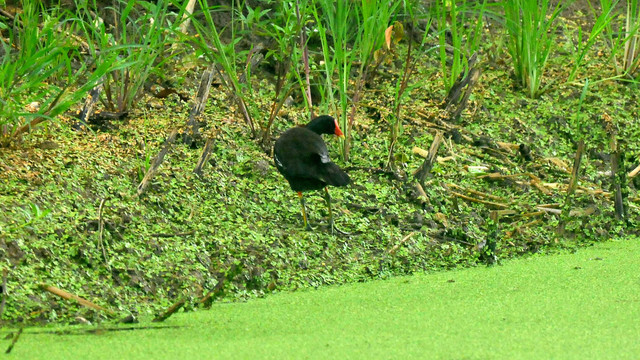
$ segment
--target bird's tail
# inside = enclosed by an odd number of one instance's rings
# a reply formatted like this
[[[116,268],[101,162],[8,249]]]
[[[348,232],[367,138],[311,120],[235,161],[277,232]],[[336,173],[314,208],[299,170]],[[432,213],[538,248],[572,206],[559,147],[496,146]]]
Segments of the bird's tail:
[[[351,180],[347,173],[342,170],[342,169],[332,162],[326,164],[323,170],[322,179],[325,182],[329,185],[336,186],[345,186],[351,183]]]

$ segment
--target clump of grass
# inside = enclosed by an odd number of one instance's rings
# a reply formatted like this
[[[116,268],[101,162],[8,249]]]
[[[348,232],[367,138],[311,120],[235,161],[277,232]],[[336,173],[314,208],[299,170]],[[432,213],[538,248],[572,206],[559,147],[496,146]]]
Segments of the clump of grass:
[[[626,39],[622,64],[622,67],[627,75],[633,75],[640,65],[640,4],[638,0],[627,1],[627,8],[625,20],[625,39]]]
[[[453,1],[437,0],[432,9],[432,17],[436,23],[439,43],[440,66],[444,88],[448,93],[458,79],[469,71],[468,60],[479,48],[482,37],[483,18],[487,1],[469,3],[465,0],[459,3]]]
[[[97,6],[94,0],[90,8],[88,3],[79,4],[79,8],[85,19],[83,26],[88,42],[91,55],[100,63],[111,61],[114,55],[122,66],[107,73],[104,82],[104,96],[100,99],[107,110],[118,112],[125,112],[132,108],[142,92],[144,84],[151,73],[161,74],[162,65],[171,58],[170,54],[166,51],[172,35],[178,28],[180,22],[170,22],[169,18],[171,1],[167,0],[153,1],[128,1],[118,0],[109,10],[113,12],[116,23],[111,29],[101,19],[97,19],[92,15]]]
[[[303,67],[308,68],[308,58],[305,62],[304,56],[308,38],[305,24],[310,16],[307,9],[308,4],[303,4],[288,2],[278,2],[272,17],[262,20],[260,19],[270,11],[258,8],[252,9],[247,5],[248,11],[242,22],[255,24],[253,31],[267,36],[275,40],[277,46],[268,51],[265,60],[269,60],[275,63],[276,76],[275,87],[275,92],[270,106],[269,115],[265,122],[260,123],[262,134],[262,144],[266,146],[271,135],[271,128],[278,113],[295,88],[297,84],[304,95],[308,94],[307,87],[302,77]],[[307,113],[311,114],[311,99],[308,95],[303,97]],[[244,19],[254,19],[250,22],[244,20]]]
[[[611,61],[617,74],[625,77],[632,78],[640,65],[640,2],[637,0],[631,0],[627,2],[626,12],[624,16],[624,24],[618,24],[617,30],[614,26],[614,22],[610,21],[603,25],[604,29],[603,33],[607,43],[611,49]],[[610,14],[611,19],[620,17],[615,8],[619,1],[605,0],[600,0],[601,8],[601,14]]]
[[[68,110],[72,106],[78,103],[88,92],[111,69],[116,66],[113,61],[100,64],[87,76],[88,70],[94,64],[90,61],[82,61],[77,42],[71,35],[78,26],[79,20],[69,17],[67,13],[55,8],[48,10],[39,2],[27,0],[23,2],[23,12],[17,15],[11,24],[4,29],[9,35],[9,43],[0,36],[0,45],[5,49],[0,60],[0,141],[7,142],[15,139],[35,126],[52,119]],[[72,67],[73,63],[80,64],[79,70]],[[38,104],[28,110],[26,104]],[[56,83],[64,84],[57,87]]]
[[[359,3],[344,0],[336,1],[319,0],[314,2],[312,9],[317,25],[317,33],[320,38],[324,65],[322,70],[324,81],[321,85],[323,106],[325,112],[333,112],[337,117],[345,138],[342,148],[343,160],[348,161],[352,141],[351,132],[355,118],[353,115],[359,99],[361,90],[375,61],[375,54],[384,44],[385,31],[397,15],[400,2],[389,3],[381,0],[364,0]],[[352,65],[359,64],[355,90],[351,88]],[[337,83],[333,80],[337,75]]]
[[[411,1],[407,2],[395,2],[389,3],[383,0],[371,0],[369,1],[362,1],[358,12],[359,18],[359,29],[356,41],[357,47],[357,54],[360,65],[358,76],[355,82],[356,86],[353,96],[351,115],[348,122],[344,121],[344,127],[349,135],[354,124],[356,110],[361,97],[364,85],[367,81],[371,81],[372,75],[384,59],[384,50],[390,50],[390,41],[387,41],[388,34],[387,29],[401,29],[395,33],[402,33],[402,24],[396,21],[396,25],[389,26],[397,16],[401,3],[404,4],[404,14],[412,13],[415,3]],[[344,158],[348,160],[351,143],[350,136],[344,145]],[[387,49],[383,49],[385,44],[387,44]],[[399,35],[398,40],[403,35]]]
[[[549,55],[555,44],[555,30],[557,26],[555,20],[561,9],[561,0],[554,6],[547,0],[538,1],[532,0],[509,0],[502,2],[505,15],[505,23],[508,35],[508,50],[512,58],[516,80],[525,89],[528,96],[534,98],[544,92],[549,85],[542,87],[543,76]]]
[[[200,56],[204,56],[209,61],[219,66],[218,71],[226,87],[235,97],[240,112],[244,118],[248,125],[254,138],[258,135],[256,129],[249,107],[249,94],[251,90],[248,81],[240,81],[242,71],[238,64],[240,53],[236,50],[236,46],[242,37],[236,32],[235,25],[234,11],[231,12],[232,16],[230,23],[230,41],[224,44],[211,14],[222,9],[220,6],[210,6],[206,0],[199,0],[199,4],[202,11],[203,21],[199,21],[194,16],[193,23],[198,35],[197,37],[190,37],[192,45]],[[248,69],[245,74],[249,74]]]
[[[16,231],[22,228],[30,226],[38,221],[47,217],[51,213],[51,209],[42,209],[35,203],[31,203],[27,206],[19,207],[19,212],[21,212],[24,218],[22,222],[16,225],[4,227],[0,226],[0,230],[8,232]]]
[[[594,44],[602,33],[609,27],[615,15],[612,7],[607,8],[603,6],[602,10],[599,15],[596,15],[594,23],[588,36],[585,41],[582,27],[578,26],[577,29],[578,32],[577,37],[577,44],[574,55],[573,67],[567,81],[571,82],[575,80],[579,70],[588,52],[592,49]]]
[[[353,34],[354,27],[352,22],[356,15],[355,8],[352,1],[344,0],[332,1],[326,0],[315,1],[312,10],[317,26],[317,32],[320,38],[324,65],[323,71],[324,84],[320,84],[322,99],[321,107],[325,113],[334,113],[337,118],[345,136],[345,143],[350,143],[351,135],[347,126],[347,114],[349,102],[348,90],[352,64],[356,61],[357,55],[355,51],[357,44],[350,44],[355,38]],[[343,146],[343,159],[348,161],[348,144]],[[338,79],[337,84],[333,82],[336,72]],[[335,99],[336,92],[338,97],[337,103]],[[326,34],[330,33],[331,37]]]
[[[417,67],[416,61],[412,52],[413,46],[413,41],[411,33],[405,35],[404,28],[400,23],[396,22],[387,33],[388,35],[387,42],[399,41],[406,37],[408,43],[406,56],[403,63],[403,67],[396,80],[394,90],[393,107],[390,116],[390,124],[389,149],[387,164],[387,168],[396,172],[395,159],[395,148],[404,127],[401,115],[401,107],[415,89],[424,86],[424,81],[417,80],[414,75],[414,71]],[[423,49],[427,38],[428,30],[431,26],[433,18],[430,18],[427,22],[425,28],[424,35],[420,44],[419,49]],[[410,18],[411,25],[410,29],[417,28],[416,17],[412,8],[406,12]],[[426,53],[428,53],[436,48],[426,49]]]

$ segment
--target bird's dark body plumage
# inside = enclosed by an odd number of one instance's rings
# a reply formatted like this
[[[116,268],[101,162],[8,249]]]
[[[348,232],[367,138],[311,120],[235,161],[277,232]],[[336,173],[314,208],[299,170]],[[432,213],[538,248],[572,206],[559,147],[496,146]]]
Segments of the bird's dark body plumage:
[[[286,179],[294,191],[298,192],[302,208],[304,223],[307,229],[312,230],[307,221],[304,199],[301,192],[325,188],[325,199],[328,205],[330,226],[333,233],[334,227],[331,206],[331,199],[326,185],[339,186],[346,186],[352,181],[346,173],[331,161],[326,145],[321,136],[323,134],[334,134],[342,137],[342,132],[339,128],[337,122],[331,116],[323,115],[314,119],[304,127],[295,127],[284,132],[277,140],[274,147],[274,161],[278,170]]]
[[[275,143],[274,152],[274,159],[278,170],[287,180],[294,191],[306,191],[323,189],[326,185],[343,186],[350,184],[350,177],[335,164],[330,159],[326,145],[319,134],[309,129],[309,125],[305,127],[297,127],[286,130]]]

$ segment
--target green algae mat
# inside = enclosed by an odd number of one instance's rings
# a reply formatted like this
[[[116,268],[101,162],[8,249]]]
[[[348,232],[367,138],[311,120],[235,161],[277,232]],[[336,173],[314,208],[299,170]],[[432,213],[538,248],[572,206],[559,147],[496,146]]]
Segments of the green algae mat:
[[[376,358],[399,359],[411,358],[436,359],[640,359],[640,239],[606,242],[572,253],[564,253],[548,256],[536,256],[506,262],[502,265],[396,278],[390,280],[275,295],[245,303],[215,304],[211,310],[177,314],[160,325],[142,322],[138,329],[106,330],[88,334],[86,327],[42,328],[27,328],[6,358],[27,359],[306,359]],[[5,339],[9,330],[3,328],[0,343],[3,353],[12,341]]]

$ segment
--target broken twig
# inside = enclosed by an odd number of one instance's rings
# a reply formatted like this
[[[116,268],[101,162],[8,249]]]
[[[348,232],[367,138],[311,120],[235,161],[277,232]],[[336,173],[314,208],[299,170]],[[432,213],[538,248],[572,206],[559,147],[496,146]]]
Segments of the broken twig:
[[[103,198],[100,203],[99,208],[99,217],[98,221],[99,225],[98,224],[99,230],[98,237],[99,245],[101,249],[105,263],[105,266],[110,270],[111,270],[107,256],[105,247],[103,239],[104,227],[103,210],[106,199]]]
[[[41,289],[63,298],[67,300],[75,300],[80,304],[86,307],[105,312],[111,315],[115,315],[115,312],[109,309],[104,308],[76,295],[70,293],[53,286],[47,285],[42,283],[38,285]]]
[[[200,127],[198,121],[196,121],[197,117],[201,114],[206,104],[213,79],[214,71],[213,65],[203,72],[197,94],[190,112],[189,119],[187,122],[187,132],[184,133],[183,140],[186,145],[190,146],[192,142],[200,138]]]
[[[178,233],[172,234],[156,233],[149,235],[153,237],[167,238],[176,237],[180,237],[192,235],[196,232],[194,231],[190,231],[188,232]]]
[[[20,328],[16,334],[13,338],[11,343],[5,352],[7,354],[11,353],[11,352],[21,335],[23,331],[23,328]]]
[[[484,193],[471,189],[466,188],[452,183],[447,183],[446,186],[452,188],[453,188],[484,198],[486,198],[498,201],[503,201],[505,200],[501,197],[489,194]]]
[[[450,190],[450,193],[458,197],[468,201],[473,202],[480,203],[488,206],[492,208],[505,208],[509,207],[505,204],[494,202],[479,199],[475,198],[453,191]]]
[[[213,145],[213,138],[207,138],[207,140],[197,164],[193,172],[198,176],[202,176],[202,169],[209,159],[211,154],[211,149]]]
[[[155,175],[159,167],[164,160],[165,155],[167,154],[171,146],[175,141],[178,131],[177,129],[174,129],[167,138],[164,143],[163,147],[159,153],[154,159],[152,164],[141,182],[138,186],[136,195],[139,197],[146,189]]]
[[[185,305],[186,300],[185,299],[181,299],[175,303],[170,307],[163,313],[152,320],[152,322],[163,322]]]
[[[412,232],[407,235],[397,244],[392,247],[388,252],[390,254],[394,254],[400,247],[401,246],[415,234],[415,232]]]
[[[416,171],[415,176],[418,182],[422,185],[430,172],[436,157],[437,152],[443,140],[443,132],[437,132],[432,143],[428,154],[420,168]]]

